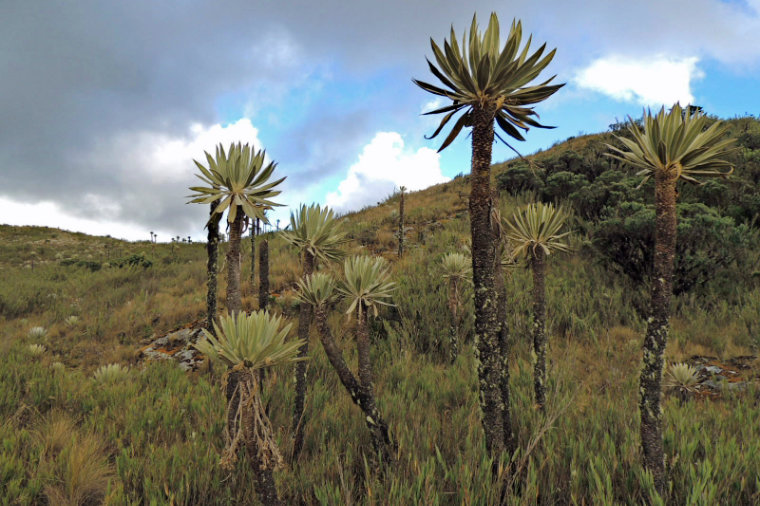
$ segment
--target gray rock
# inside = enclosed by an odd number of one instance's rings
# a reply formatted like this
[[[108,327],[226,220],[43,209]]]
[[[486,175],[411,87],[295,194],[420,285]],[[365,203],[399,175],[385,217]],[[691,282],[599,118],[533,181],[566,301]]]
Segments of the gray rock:
[[[188,328],[178,330],[156,339],[141,351],[140,357],[146,360],[175,360],[181,368],[187,371],[196,370],[202,360],[201,354],[192,346],[202,334],[202,329],[195,329]]]

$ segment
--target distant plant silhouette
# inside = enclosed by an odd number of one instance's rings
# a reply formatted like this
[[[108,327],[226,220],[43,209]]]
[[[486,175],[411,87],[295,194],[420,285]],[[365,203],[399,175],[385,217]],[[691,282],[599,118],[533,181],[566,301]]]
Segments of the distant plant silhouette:
[[[267,309],[269,298],[269,242],[267,234],[262,234],[259,246],[259,280],[258,303],[259,310],[263,310]]]
[[[400,259],[403,255],[404,248],[405,230],[404,228],[405,226],[404,218],[405,214],[405,193],[406,189],[405,185],[400,187],[399,208],[398,231],[397,230],[398,242],[398,256]]]

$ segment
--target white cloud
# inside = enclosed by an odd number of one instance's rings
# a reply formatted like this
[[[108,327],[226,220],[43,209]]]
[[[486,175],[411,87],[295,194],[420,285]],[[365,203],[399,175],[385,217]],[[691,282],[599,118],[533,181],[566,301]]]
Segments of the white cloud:
[[[188,175],[198,172],[192,160],[194,159],[206,165],[204,151],[208,151],[213,157],[216,146],[221,143],[226,149],[232,142],[241,142],[251,144],[257,149],[262,149],[258,136],[258,131],[248,118],[243,118],[234,123],[223,126],[219,124],[205,126],[199,123],[191,124],[186,135],[179,137],[151,131],[133,132],[119,135],[104,142],[88,155],[88,161],[94,165],[102,166],[109,160],[119,157],[121,162],[119,166],[123,170],[122,179],[129,181],[139,178],[143,185],[154,183],[189,181]]]
[[[54,227],[96,235],[110,235],[131,240],[148,239],[150,229],[159,234],[160,241],[176,235],[185,236],[191,233],[195,239],[201,239],[204,234],[202,229],[206,212],[199,206],[185,206],[190,185],[202,184],[194,175],[199,172],[191,160],[195,159],[206,165],[204,150],[214,155],[216,145],[220,143],[227,148],[233,141],[253,144],[256,149],[262,149],[257,130],[246,117],[228,125],[215,124],[206,126],[198,123],[191,125],[184,136],[173,136],[158,132],[133,132],[102,140],[94,150],[84,155],[78,160],[82,166],[91,167],[92,174],[107,173],[113,179],[92,188],[79,200],[77,208],[69,210],[50,200],[35,203],[14,201],[11,196],[0,197],[0,223],[15,225],[34,225]],[[114,180],[119,190],[114,192]],[[188,222],[197,225],[189,229]],[[163,223],[164,231],[157,223]]]
[[[697,67],[698,57],[674,58],[659,55],[648,59],[633,59],[616,56],[609,56],[597,59],[584,69],[577,73],[574,80],[578,86],[602,93],[620,101],[635,102],[650,106],[671,105],[679,101],[682,105],[693,103],[694,99],[691,89],[692,82],[703,77],[703,72]]]
[[[441,97],[436,97],[424,103],[420,111],[420,115],[442,107],[446,103]]]
[[[149,230],[142,226],[130,223],[108,221],[99,219],[77,217],[69,214],[56,203],[47,201],[32,203],[22,203],[13,201],[0,196],[0,223],[21,226],[44,226],[102,236],[109,235],[116,238],[131,240],[150,240]],[[169,240],[172,235],[168,232],[154,229],[153,231],[158,234],[158,240],[162,242]]]
[[[355,210],[370,204],[374,204],[390,194],[399,186],[405,186],[410,192],[450,180],[442,174],[439,161],[439,154],[432,149],[424,147],[414,151],[404,150],[404,142],[400,134],[395,132],[379,132],[363,149],[357,162],[349,168],[346,178],[339,183],[337,191],[328,193],[326,199],[328,205],[340,211]]]

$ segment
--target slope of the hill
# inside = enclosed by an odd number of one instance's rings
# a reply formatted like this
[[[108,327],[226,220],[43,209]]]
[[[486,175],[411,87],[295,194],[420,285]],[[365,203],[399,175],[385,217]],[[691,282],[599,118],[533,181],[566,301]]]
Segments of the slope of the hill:
[[[0,419],[0,503],[45,504],[64,496],[75,503],[99,497],[115,504],[227,504],[253,501],[252,475],[244,457],[230,473],[217,466],[223,439],[224,398],[220,390],[220,371],[185,373],[169,363],[136,363],[139,343],[205,317],[205,245],[132,243],[45,228],[0,226]],[[530,272],[515,268],[509,281],[513,416],[521,452],[514,504],[643,503],[651,489],[638,461],[637,377],[646,300],[649,195],[630,172],[603,155],[612,133],[572,138],[534,156],[495,165],[494,176],[502,216],[531,199],[558,201],[574,210],[573,253],[550,258],[547,285],[551,364],[548,418],[532,406],[532,368],[528,340],[530,324]],[[343,218],[351,239],[348,252],[379,254],[391,261],[397,286],[393,307],[372,322],[373,355],[379,403],[399,444],[399,464],[382,476],[372,472],[370,442],[362,418],[341,387],[316,338],[312,336],[305,446],[300,461],[275,473],[282,496],[291,504],[493,504],[497,502],[479,420],[475,363],[468,334],[458,361],[448,364],[446,291],[437,266],[443,253],[462,250],[468,241],[468,177],[463,175],[450,182],[406,195],[406,255],[395,259],[398,195]],[[760,124],[751,117],[729,121],[741,147],[732,156],[737,168],[731,179],[681,191],[681,290],[675,299],[668,361],[699,356],[711,366],[738,356],[748,357],[720,369],[740,374],[742,386],[703,398],[665,398],[666,450],[674,503],[752,504],[760,500],[760,411],[756,383],[760,290],[752,273],[758,270],[756,186],[760,173]],[[273,310],[293,318],[293,286],[299,272],[297,256],[270,234]],[[290,444],[291,370],[268,376],[266,394],[279,443],[286,453]],[[339,305],[330,320],[351,365],[356,361],[352,335]],[[244,240],[243,306],[256,309],[255,285],[250,278],[250,240]],[[95,368],[113,362],[130,368],[112,377],[92,376]],[[472,302],[467,303],[466,321],[472,322]]]

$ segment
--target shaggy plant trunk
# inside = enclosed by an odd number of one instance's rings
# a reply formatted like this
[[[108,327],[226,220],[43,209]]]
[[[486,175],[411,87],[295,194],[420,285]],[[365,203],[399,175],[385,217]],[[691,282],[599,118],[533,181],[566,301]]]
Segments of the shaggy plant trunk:
[[[403,254],[404,238],[404,192],[402,189],[400,193],[399,211],[398,234],[398,258],[401,258]]]
[[[458,356],[459,348],[459,343],[458,332],[459,326],[455,323],[451,323],[449,330],[449,360],[452,365],[455,362]]]
[[[251,267],[250,278],[251,290],[253,290],[255,286],[255,266],[256,246],[255,242],[256,234],[256,228],[253,221],[251,221],[250,235],[251,251]]]
[[[296,389],[292,425],[294,432],[294,442],[293,447],[292,460],[296,461],[302,449],[304,434],[304,427],[303,420],[304,406],[307,384],[307,361],[305,360],[296,363],[295,379]],[[305,343],[300,347],[298,356],[302,358],[307,357],[309,345],[309,330],[311,321],[312,311],[311,305],[302,303],[299,306],[298,338]],[[303,251],[303,268],[302,279],[305,279],[313,273],[315,266],[315,259],[313,255],[307,251]]]
[[[499,295],[497,303],[497,318],[500,323],[499,334],[499,348],[501,363],[499,385],[503,407],[503,425],[505,449],[510,456],[515,452],[517,444],[511,424],[509,370],[508,366],[509,358],[509,328],[507,322],[507,296],[505,274],[500,262],[495,263],[495,281],[499,291]]]
[[[261,503],[266,506],[277,506],[282,504],[278,496],[272,468],[263,466],[258,458],[254,458],[252,464],[256,490],[259,496]],[[250,440],[245,442],[249,453],[254,454],[258,451],[258,445],[256,440]]]
[[[343,357],[342,351],[335,342],[327,322],[327,313],[325,308],[321,307],[315,310],[315,321],[323,347],[330,363],[336,371],[341,382],[349,394],[354,403],[361,409],[365,416],[365,421],[370,432],[375,452],[380,454],[385,462],[392,462],[395,458],[396,445],[390,438],[388,427],[378,410],[370,382],[370,388],[366,388],[354,375],[350,370]]]
[[[535,402],[543,413],[546,400],[546,383],[547,379],[546,368],[546,355],[547,341],[546,334],[545,273],[546,254],[542,248],[537,248],[532,252],[531,263],[533,279],[533,349],[535,357],[534,370],[534,380]]]
[[[458,355],[458,335],[461,324],[461,320],[459,302],[458,284],[457,280],[450,280],[449,285],[449,293],[448,304],[451,317],[451,322],[449,332],[449,342],[450,346],[449,353],[449,359],[452,364],[455,362]]]
[[[267,307],[269,296],[269,254],[268,241],[267,239],[263,239],[260,244],[259,251],[259,292],[258,301],[260,310],[265,310]]]
[[[500,388],[503,364],[498,338],[500,325],[496,313],[497,295],[494,288],[494,269],[495,247],[494,233],[491,226],[491,210],[492,206],[490,180],[491,153],[494,136],[493,124],[494,118],[494,108],[487,110],[476,106],[473,110],[472,146],[471,191],[469,205],[471,229],[475,315],[475,349],[478,366],[479,398],[487,450],[497,460],[505,449],[504,423],[509,414],[505,407]]]
[[[207,263],[207,316],[206,327],[208,331],[213,333],[213,323],[216,315],[217,307],[217,268],[218,246],[218,238],[219,220],[211,220],[208,224],[207,249],[208,258]],[[218,205],[217,201],[210,203],[210,217],[213,217],[215,211]]]
[[[241,244],[241,235],[243,224],[243,216],[242,207],[239,207],[234,221],[230,224],[229,235],[229,247],[227,253],[227,288],[226,292],[227,302],[227,308],[230,313],[234,315],[242,310],[241,294],[240,290],[241,270],[240,272],[241,262],[240,246]]]
[[[655,174],[655,205],[656,209],[654,270],[651,288],[651,315],[647,321],[648,325],[643,348],[643,366],[640,379],[640,403],[642,454],[643,466],[652,473],[656,490],[664,497],[666,489],[662,432],[661,384],[664,363],[664,355],[669,329],[669,314],[676,240],[676,181],[675,172],[657,170]]]
[[[240,404],[240,395],[239,384],[243,376],[243,372],[228,370],[226,377],[226,382],[224,386],[228,409],[227,408],[226,431],[225,437],[228,441],[232,439],[239,429],[238,417],[237,416]]]
[[[227,261],[227,288],[226,292],[227,302],[227,308],[230,314],[234,315],[238,313],[242,310],[242,306],[240,288],[240,250],[241,234],[243,222],[243,215],[242,208],[239,208],[235,219],[229,229],[229,247],[226,255]],[[229,405],[236,409],[240,401],[240,397],[234,398],[230,392],[230,387],[234,392],[238,385],[238,375],[231,373],[228,378],[228,401]]]
[[[227,413],[228,430],[227,435],[227,443],[222,460],[222,466],[226,469],[233,469],[240,446],[244,446],[253,471],[256,490],[263,505],[281,505],[273,476],[273,469],[281,464],[282,460],[274,440],[272,427],[261,401],[260,392],[260,385],[257,380],[258,374],[245,370],[231,370],[228,375],[226,387],[227,397],[235,400],[235,404],[228,404]]]

